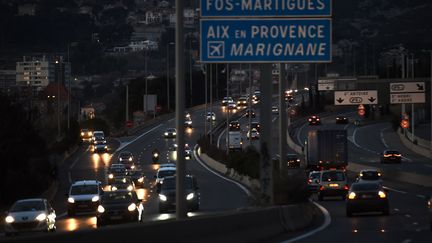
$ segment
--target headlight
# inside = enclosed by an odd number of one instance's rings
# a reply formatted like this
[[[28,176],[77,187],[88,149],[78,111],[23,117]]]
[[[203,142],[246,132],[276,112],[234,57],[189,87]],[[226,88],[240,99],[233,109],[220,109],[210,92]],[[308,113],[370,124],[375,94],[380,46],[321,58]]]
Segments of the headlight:
[[[119,158],[119,161],[122,162],[123,160],[123,158]]]
[[[140,177],[138,180],[138,182],[143,183],[144,179],[144,177]]]
[[[128,210],[132,212],[132,211],[136,210],[136,205],[133,203],[128,206]]]
[[[74,199],[75,198],[69,197],[68,200],[69,203],[74,203],[75,202]]]
[[[161,194],[159,194],[159,199],[162,201],[167,201],[167,197],[165,195]]]
[[[81,132],[81,136],[84,136],[84,132]]]
[[[99,201],[99,196],[95,196],[92,198],[92,202],[96,202]]]
[[[114,177],[114,175],[112,174],[110,174],[108,175],[109,179],[113,179]]]
[[[129,161],[132,161],[132,157],[131,158],[130,156]]]
[[[88,132],[88,136],[92,136],[93,135],[92,132]]]
[[[104,147],[106,150],[108,148],[106,144]]]
[[[131,185],[130,184],[127,188],[128,191],[132,191],[133,190],[133,186]]]
[[[133,165],[132,164],[131,169],[135,169],[135,165]]]
[[[174,137],[176,134],[176,132],[173,132]]]
[[[13,217],[11,216],[7,216],[5,219],[6,223],[13,223],[15,221]]]
[[[45,213],[41,213],[43,214],[39,214],[36,218],[36,220],[41,221],[42,221],[46,220],[47,216]]]
[[[167,136],[168,136],[168,132],[165,132],[164,135]]]
[[[194,197],[194,193],[192,192],[193,193],[189,193],[186,198],[188,200],[192,200]]]
[[[386,198],[386,194],[382,191],[379,191],[378,194],[380,198]]]
[[[353,199],[355,199],[356,195],[354,192],[351,192],[348,196],[348,198],[352,200]]]
[[[117,189],[117,187],[113,186],[111,187],[111,191],[116,191]]]
[[[101,205],[99,205],[97,209],[98,212],[100,213],[104,213],[105,211],[104,207]]]
[[[158,157],[159,156],[158,153],[154,153],[153,155],[154,157]]]

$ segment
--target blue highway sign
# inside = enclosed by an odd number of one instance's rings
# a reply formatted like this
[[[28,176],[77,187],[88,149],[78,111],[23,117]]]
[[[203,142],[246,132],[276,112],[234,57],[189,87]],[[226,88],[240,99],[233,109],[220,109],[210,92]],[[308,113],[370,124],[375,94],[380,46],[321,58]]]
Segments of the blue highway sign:
[[[201,19],[200,23],[201,33],[201,61],[205,63],[266,63],[283,62],[308,63],[331,62],[331,45],[332,41],[331,32],[331,19],[327,18],[313,19],[260,19],[256,20],[242,19]]]
[[[229,17],[285,17],[330,17],[332,14],[332,0],[201,0],[201,17],[205,18],[210,17],[222,17],[220,18]]]

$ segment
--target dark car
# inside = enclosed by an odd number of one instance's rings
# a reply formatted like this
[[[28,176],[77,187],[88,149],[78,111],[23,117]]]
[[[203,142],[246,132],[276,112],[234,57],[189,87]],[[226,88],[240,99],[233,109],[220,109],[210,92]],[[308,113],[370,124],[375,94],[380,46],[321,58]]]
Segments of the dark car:
[[[134,163],[134,157],[132,153],[128,151],[123,151],[119,153],[118,159],[119,163],[124,164],[126,169],[128,170],[132,170],[136,167]]]
[[[104,138],[96,137],[94,138],[92,149],[93,153],[107,153],[108,151],[108,147]]]
[[[382,173],[375,169],[363,169],[365,170],[361,170],[356,177],[356,182],[377,182],[382,184]]]
[[[133,182],[130,178],[123,178],[121,179],[115,179],[111,182],[110,187],[110,191],[118,191],[122,190],[127,191],[134,191],[135,187],[134,183]]]
[[[86,128],[82,128],[80,132],[80,136],[83,142],[85,141],[89,142],[92,141],[93,133],[92,131]]]
[[[287,162],[287,166],[291,168],[299,168],[300,166],[300,160],[297,154],[287,154],[286,156]]]
[[[252,109],[247,109],[245,113],[245,117],[249,117],[250,115],[251,118],[255,118],[256,116],[256,114],[254,110]]]
[[[347,117],[342,115],[338,115],[337,117],[336,115],[336,124],[348,124],[349,122],[348,118]]]
[[[401,163],[401,155],[398,151],[394,150],[385,150],[381,155],[380,161],[382,162],[380,163]]]
[[[319,171],[312,171],[309,173],[308,180],[308,189],[313,192],[319,191],[318,190],[320,186],[319,181],[321,172]]]
[[[158,190],[159,196],[159,212],[164,213],[170,210],[175,210],[176,196],[176,176],[170,176],[164,178],[163,182]],[[200,195],[198,186],[196,178],[193,176],[187,175],[185,178],[185,196],[187,204],[188,211],[195,211],[199,210],[200,202]]]
[[[260,123],[258,122],[251,122],[251,129],[250,127],[251,130],[255,128],[259,133],[260,131]]]
[[[164,137],[167,138],[176,138],[177,132],[178,131],[174,128],[168,128],[164,133]]]
[[[321,123],[320,117],[316,115],[312,115],[314,116],[310,116],[308,119],[309,125],[320,125]]]
[[[108,172],[108,184],[110,184],[116,179],[121,178],[119,179],[126,178],[127,174],[127,171],[124,165],[125,164],[112,164],[109,169]]]
[[[127,172],[128,177],[131,179],[135,186],[136,187],[143,188],[145,184],[145,178],[146,178],[144,174],[141,170],[131,170]]]
[[[385,215],[389,215],[389,204],[386,191],[385,191],[380,183],[376,182],[363,182],[359,183],[353,183],[347,195],[346,204],[346,215],[350,218],[354,213],[367,212],[381,212]]]
[[[143,214],[144,208],[142,202],[138,198],[136,192],[120,191],[113,192],[106,192],[102,197],[101,202],[97,210],[97,225],[98,227],[114,222],[142,222],[143,218]]]
[[[231,121],[229,124],[229,131],[240,131],[241,126],[240,125],[239,121]]]

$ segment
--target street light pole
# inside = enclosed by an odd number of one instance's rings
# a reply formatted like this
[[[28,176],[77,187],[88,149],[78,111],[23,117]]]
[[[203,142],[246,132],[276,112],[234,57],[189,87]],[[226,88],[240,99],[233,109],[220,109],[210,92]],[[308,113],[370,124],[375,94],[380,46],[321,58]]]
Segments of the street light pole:
[[[128,88],[128,83],[126,86],[126,122],[130,121],[129,120],[129,100],[128,102],[129,98],[128,100],[129,93]]]
[[[170,67],[169,50],[169,46],[176,43],[172,42],[169,42],[167,45],[167,82],[167,105],[168,113],[170,110],[170,81],[169,83],[170,75],[170,70],[169,72]]]
[[[226,113],[227,111],[226,118],[226,153],[228,156],[229,152],[229,117],[230,111],[228,107],[228,103],[227,102],[226,109]],[[229,75],[230,77],[229,68],[229,63],[227,63],[225,73],[226,71],[226,96],[228,100],[229,94]]]

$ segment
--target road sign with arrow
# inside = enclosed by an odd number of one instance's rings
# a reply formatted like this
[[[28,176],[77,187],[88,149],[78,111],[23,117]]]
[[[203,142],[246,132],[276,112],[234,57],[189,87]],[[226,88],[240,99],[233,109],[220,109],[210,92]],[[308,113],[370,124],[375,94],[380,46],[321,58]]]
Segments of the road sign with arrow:
[[[390,103],[393,104],[420,103],[425,103],[425,82],[407,82],[405,83],[390,83]]]
[[[335,105],[357,105],[364,104],[362,105],[371,104],[378,104],[378,95],[376,90],[360,90],[356,91],[335,91]]]
[[[390,93],[408,93],[425,92],[425,82],[407,82],[403,83],[390,83]]]

